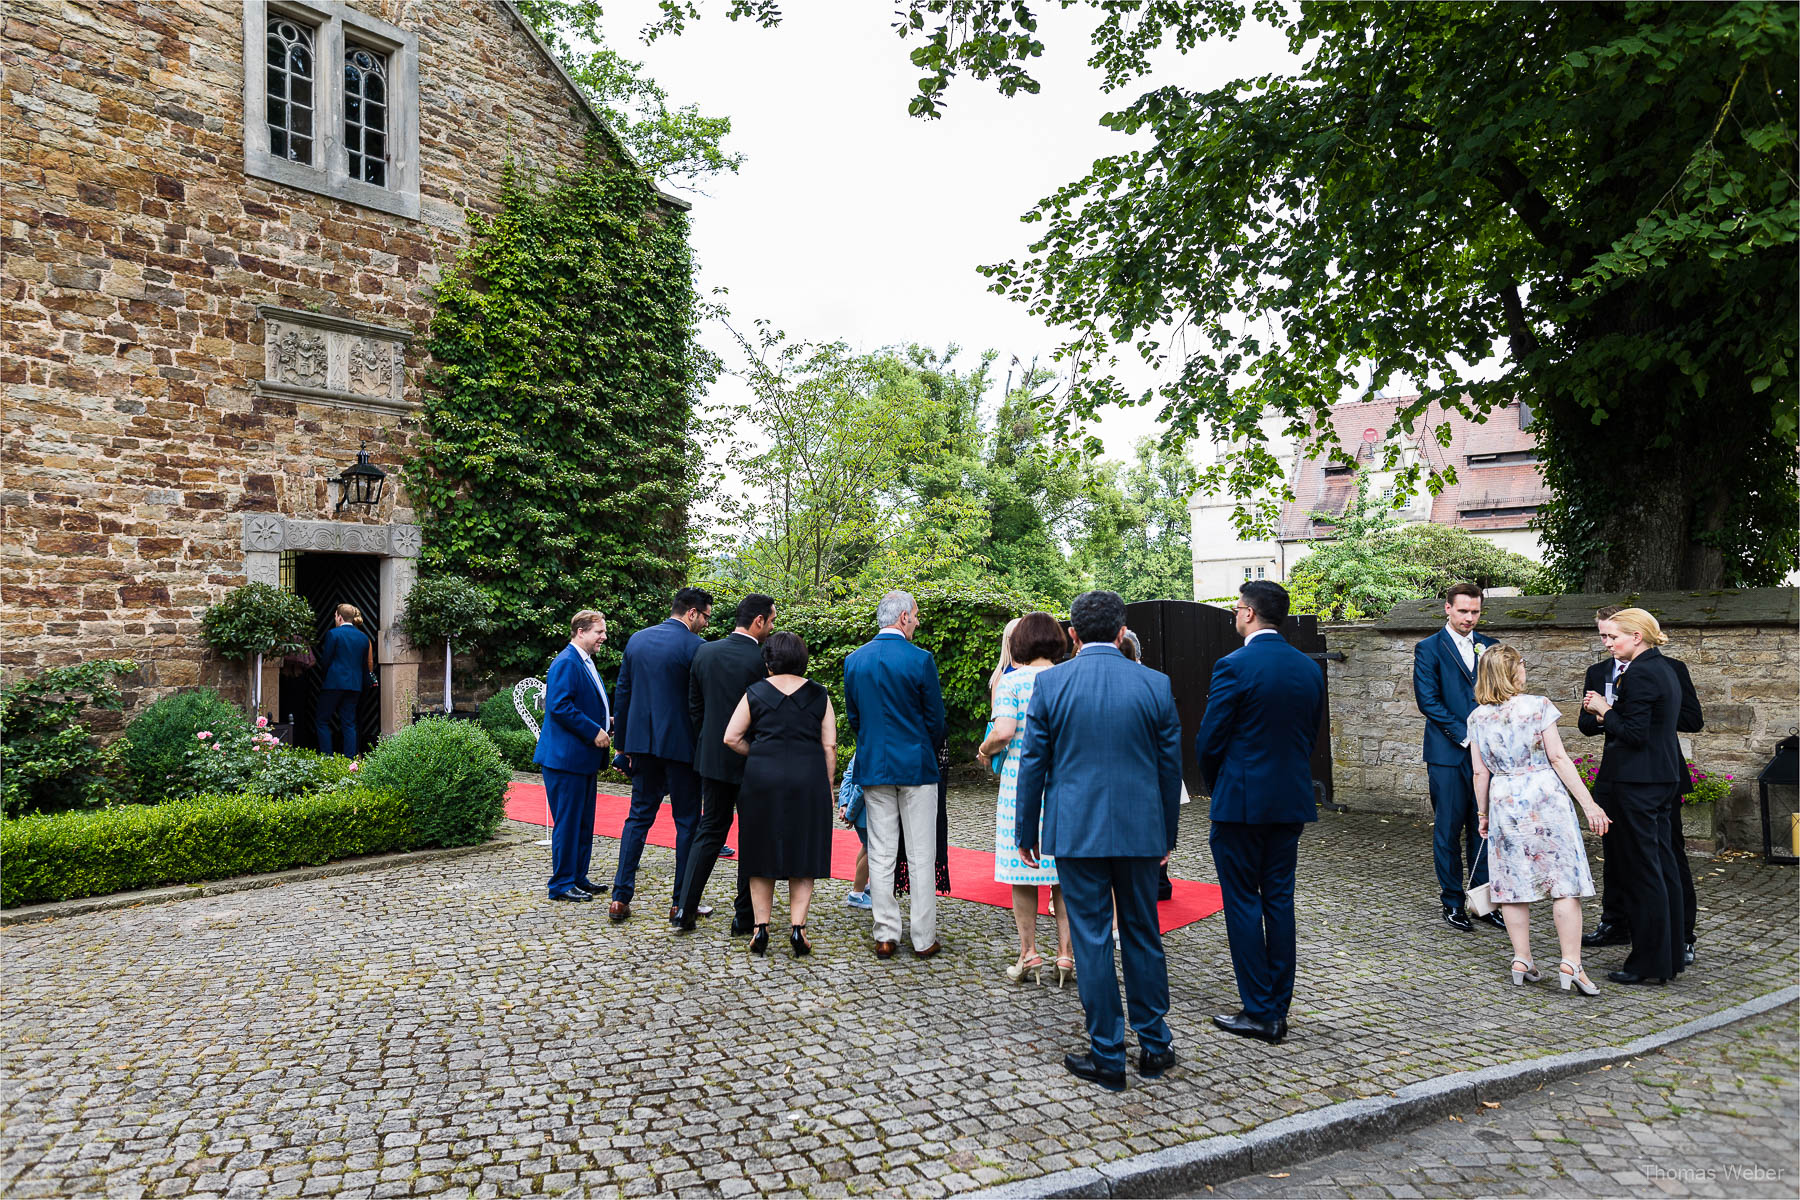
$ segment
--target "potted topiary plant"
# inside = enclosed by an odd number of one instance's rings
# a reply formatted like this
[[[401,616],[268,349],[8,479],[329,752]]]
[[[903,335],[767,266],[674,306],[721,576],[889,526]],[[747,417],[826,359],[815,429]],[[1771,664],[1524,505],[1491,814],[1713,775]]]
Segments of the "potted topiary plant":
[[[441,640],[445,643],[443,710],[446,715],[453,712],[452,679],[453,643],[481,636],[491,631],[493,602],[487,592],[464,577],[449,575],[420,580],[409,591],[400,620],[401,630],[415,645]]]
[[[226,656],[252,659],[250,691],[252,714],[261,710],[261,667],[265,654],[297,654],[311,648],[314,631],[314,612],[303,598],[266,583],[251,583],[231,591],[221,602],[208,609],[202,617],[202,636],[208,645]]]

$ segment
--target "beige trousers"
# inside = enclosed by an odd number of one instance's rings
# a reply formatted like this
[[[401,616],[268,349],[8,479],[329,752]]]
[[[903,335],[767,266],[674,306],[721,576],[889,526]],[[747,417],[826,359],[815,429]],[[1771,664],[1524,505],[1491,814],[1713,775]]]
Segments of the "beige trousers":
[[[911,933],[913,948],[923,950],[937,942],[935,880],[937,784],[916,785],[877,785],[864,788],[868,842],[867,848],[874,937],[876,941],[900,941],[902,929],[899,903],[893,889],[900,831],[904,829],[911,884]]]

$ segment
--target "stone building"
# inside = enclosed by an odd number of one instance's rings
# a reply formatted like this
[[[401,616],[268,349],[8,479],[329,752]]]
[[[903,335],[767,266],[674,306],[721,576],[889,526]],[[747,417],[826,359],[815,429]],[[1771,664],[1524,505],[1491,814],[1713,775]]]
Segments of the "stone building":
[[[1289,571],[1318,543],[1332,540],[1331,522],[1316,519],[1314,514],[1340,515],[1356,496],[1358,469],[1371,471],[1371,494],[1394,499],[1395,473],[1383,469],[1387,447],[1384,437],[1400,407],[1416,396],[1343,403],[1331,409],[1330,421],[1339,445],[1356,463],[1354,467],[1330,460],[1309,445],[1282,438],[1274,418],[1263,429],[1274,454],[1289,461],[1286,482],[1294,498],[1281,504],[1273,538],[1245,540],[1230,522],[1235,502],[1229,497],[1196,493],[1189,502],[1196,600],[1234,596],[1242,583],[1256,578],[1285,582]],[[1458,479],[1434,496],[1423,488],[1397,499],[1396,516],[1403,522],[1455,525],[1506,549],[1539,559],[1539,541],[1529,524],[1549,495],[1537,465],[1536,435],[1531,431],[1529,405],[1509,404],[1494,411],[1484,423],[1475,423],[1459,413],[1436,410],[1396,447],[1398,464],[1404,468],[1421,462],[1430,470],[1456,469]],[[1437,440],[1440,429],[1448,431],[1448,443]]]
[[[376,618],[381,700],[365,702],[364,728],[402,725],[417,693],[420,657],[391,624],[412,580],[421,537],[397,470],[416,443],[433,283],[467,241],[465,211],[493,209],[507,158],[542,173],[577,162],[600,119],[511,3],[485,0],[14,0],[4,15],[0,222],[4,251],[4,546],[0,548],[0,647],[8,674],[95,657],[134,658],[134,703],[203,683],[243,698],[247,667],[218,660],[198,640],[200,614],[233,587],[255,579],[293,587],[320,609],[348,599]],[[335,479],[362,448],[390,476],[377,509],[342,506]],[[267,665],[264,704],[292,711],[289,692]]]

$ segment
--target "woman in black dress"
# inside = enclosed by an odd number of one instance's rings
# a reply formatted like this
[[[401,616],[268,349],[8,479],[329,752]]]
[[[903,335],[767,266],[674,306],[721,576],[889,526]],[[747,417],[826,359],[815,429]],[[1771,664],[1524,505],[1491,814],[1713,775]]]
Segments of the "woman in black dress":
[[[775,879],[786,877],[790,884],[790,944],[796,957],[812,952],[805,930],[815,877],[831,875],[832,802],[836,760],[835,714],[828,691],[804,676],[809,654],[803,639],[790,632],[776,632],[764,642],[762,652],[769,677],[751,684],[734,712],[722,737],[727,746],[748,758],[738,802],[739,860],[749,883],[755,926],[751,954],[766,955]]]

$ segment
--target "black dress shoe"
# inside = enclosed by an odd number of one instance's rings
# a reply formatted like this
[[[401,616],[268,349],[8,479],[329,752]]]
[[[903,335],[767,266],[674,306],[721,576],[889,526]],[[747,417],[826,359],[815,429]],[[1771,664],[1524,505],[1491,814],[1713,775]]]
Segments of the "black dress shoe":
[[[1683,966],[1692,966],[1695,962],[1696,957],[1695,948],[1695,942],[1689,941],[1684,944],[1683,951]]]
[[[1601,922],[1592,932],[1583,935],[1581,940],[1583,947],[1599,947],[1613,945],[1626,945],[1631,943],[1630,933],[1615,923]]]
[[[553,895],[548,898],[553,901],[566,902],[592,902],[593,896],[578,890],[571,890]]]
[[[1443,921],[1452,928],[1465,932],[1472,931],[1473,927],[1465,910],[1459,907],[1446,905],[1443,909]]]
[[[1213,1016],[1212,1020],[1216,1027],[1234,1035],[1253,1038],[1276,1045],[1284,1034],[1278,1024],[1265,1023],[1249,1017],[1242,1011],[1235,1014],[1228,1015],[1222,1014]]]
[[[1067,1054],[1064,1060],[1065,1068],[1072,1074],[1082,1079],[1096,1083],[1111,1091],[1117,1092],[1125,1090],[1126,1083],[1124,1071],[1104,1068],[1096,1063],[1090,1054],[1079,1055]]]
[[[734,937],[747,936],[753,933],[755,928],[754,923],[740,920],[734,918],[729,930],[730,935]]]
[[[598,897],[606,894],[606,889],[598,885],[589,883],[578,882],[573,886],[573,890],[577,890],[592,896]]]
[[[1497,909],[1486,914],[1479,916],[1474,919],[1504,931],[1506,927],[1501,913]]]
[[[1663,985],[1668,981],[1661,977],[1648,977],[1628,970],[1620,969],[1608,973],[1606,978],[1610,981],[1623,985]]]
[[[1286,1017],[1280,1019],[1276,1022],[1275,1031],[1276,1043],[1285,1039],[1289,1031],[1289,1026]]]
[[[1152,1053],[1140,1050],[1138,1058],[1138,1073],[1145,1078],[1157,1078],[1179,1062],[1176,1052],[1171,1048],[1159,1053]]]

